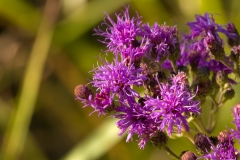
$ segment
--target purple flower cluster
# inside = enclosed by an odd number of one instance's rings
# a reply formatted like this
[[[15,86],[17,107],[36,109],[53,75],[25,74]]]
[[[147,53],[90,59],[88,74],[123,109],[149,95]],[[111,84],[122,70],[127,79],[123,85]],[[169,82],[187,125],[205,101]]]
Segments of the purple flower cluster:
[[[201,157],[201,158],[215,160],[228,160],[226,159],[237,160],[239,158],[240,154],[240,152],[236,149],[234,148],[234,144],[232,134],[229,132],[225,130],[221,132],[220,133],[218,136],[218,143],[215,147],[210,141],[211,145],[212,152],[209,152]]]
[[[228,100],[234,97],[234,91],[231,84],[237,84],[227,76],[232,73],[240,77],[240,37],[233,23],[229,23],[224,26],[216,23],[212,15],[208,13],[204,15],[196,15],[196,20],[187,24],[190,28],[190,32],[180,37],[176,26],[169,26],[165,23],[161,25],[157,23],[151,26],[147,24],[142,23],[140,15],[136,14],[136,18],[129,15],[129,6],[120,14],[115,14],[116,22],[107,14],[102,25],[95,29],[95,35],[103,37],[100,41],[106,45],[106,58],[100,58],[102,63],[91,71],[93,79],[90,83],[96,92],[92,92],[90,88],[84,85],[77,86],[75,90],[76,99],[81,100],[85,107],[90,106],[100,115],[108,114],[109,116],[119,119],[116,124],[120,130],[119,135],[127,134],[127,143],[133,139],[136,134],[138,137],[139,146],[142,150],[149,140],[156,147],[160,149],[164,148],[168,151],[167,144],[167,136],[172,137],[182,135],[190,135],[191,130],[205,131],[205,133],[211,133],[214,128],[215,123],[213,117],[210,118],[209,126],[204,128],[204,122],[201,123],[201,105],[204,104],[206,97],[210,96],[213,101],[213,106],[210,114],[217,114],[219,107]],[[210,159],[236,159],[239,153],[234,147],[233,138],[240,140],[240,122],[239,105],[233,109],[234,119],[237,129],[230,132],[222,132],[219,136],[219,142],[213,145],[205,134],[203,139],[200,133],[196,139],[201,141],[208,140],[207,145],[202,145],[197,141],[198,148],[209,146],[204,148],[202,153],[207,153],[201,158]],[[219,33],[225,34],[228,39],[228,43],[232,51],[230,55],[225,54],[224,47],[224,42],[219,35]],[[196,160],[196,155],[186,151],[185,159],[189,154]],[[190,127],[189,123],[195,120],[196,128]],[[221,96],[216,100],[219,91]],[[109,54],[113,57],[111,61],[109,59]],[[182,37],[182,41],[178,40]]]
[[[232,111],[234,118],[233,123],[235,124],[236,128],[236,130],[232,130],[233,133],[232,134],[233,137],[239,141],[240,141],[240,103],[236,104],[238,105],[235,105]]]
[[[179,72],[178,75],[174,76],[171,83],[164,84],[164,83],[158,85],[159,87],[159,94],[156,98],[152,97],[148,98],[145,102],[145,106],[149,108],[149,107],[153,109],[151,115],[154,120],[157,124],[160,124],[158,128],[162,131],[166,131],[170,136],[173,132],[174,125],[177,129],[178,133],[181,133],[183,126],[186,131],[189,131],[189,128],[187,120],[190,116],[191,113],[197,114],[200,113],[199,105],[199,101],[196,101],[192,99],[196,96],[191,94],[191,93],[186,85],[186,76],[183,72]]]
[[[129,17],[129,8],[126,6],[126,10],[122,12],[124,15],[116,14],[117,22],[114,22],[106,13],[106,19],[102,25],[108,26],[104,32],[100,27],[95,30],[95,35],[106,37],[102,42],[107,45],[107,52],[112,52],[114,57],[112,62],[102,60],[102,64],[92,70],[93,75],[93,79],[90,83],[98,92],[94,94],[89,91],[88,96],[79,96],[76,94],[77,98],[83,102],[86,106],[92,106],[99,115],[109,113],[114,117],[118,119],[117,125],[120,130],[119,136],[128,131],[127,141],[133,140],[133,135],[138,135],[140,148],[143,148],[148,140],[155,136],[159,131],[166,132],[170,135],[173,133],[180,133],[183,131],[190,131],[187,120],[191,115],[200,113],[199,101],[194,100],[195,94],[190,91],[186,74],[184,72],[180,72],[176,75],[166,78],[167,83],[160,83],[159,78],[155,73],[155,62],[159,63],[159,61],[163,62],[167,59],[177,60],[176,57],[180,56],[180,51],[177,30],[176,26],[172,27],[165,24],[161,25],[156,23],[151,27],[147,24],[141,24],[141,17],[133,18]],[[143,97],[135,88],[147,89]],[[82,86],[83,90],[89,90],[86,86]],[[144,63],[144,58],[147,59],[148,63]]]
[[[190,28],[190,33],[183,36],[184,43],[182,49],[182,53],[184,56],[180,57],[189,63],[192,68],[196,69],[205,66],[209,67],[213,72],[224,70],[227,74],[232,73],[231,67],[233,67],[233,63],[229,61],[229,58],[225,56],[223,45],[223,40],[220,38],[219,33],[225,34],[229,39],[234,40],[237,38],[237,34],[235,33],[233,24],[229,23],[225,26],[220,25],[216,23],[212,15],[206,12],[204,16],[200,15],[196,15],[196,22],[189,22],[188,25]],[[224,60],[225,64],[222,63]]]

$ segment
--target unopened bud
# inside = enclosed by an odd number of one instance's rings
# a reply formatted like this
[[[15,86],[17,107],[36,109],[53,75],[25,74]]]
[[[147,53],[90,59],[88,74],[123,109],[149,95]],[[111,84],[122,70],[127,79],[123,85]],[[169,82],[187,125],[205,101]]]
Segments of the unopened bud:
[[[197,70],[197,78],[205,80],[209,78],[210,74],[210,70],[209,67],[205,66],[200,68]]]
[[[234,89],[230,88],[226,89],[226,91],[224,93],[225,100],[227,100],[231,99],[235,96],[235,92]]]
[[[88,99],[89,95],[93,95],[92,94],[91,90],[86,87],[87,86],[80,84],[82,85],[77,85],[79,86],[75,87],[74,93],[77,98],[86,99]]]
[[[181,160],[197,160],[197,157],[194,153],[190,151],[186,151],[185,153],[184,151],[181,157]]]
[[[223,71],[218,71],[216,75],[216,82],[219,86],[223,87],[226,82],[228,81],[228,77],[226,73]]]
[[[224,57],[225,53],[224,49],[221,42],[220,42],[214,37],[206,37],[205,40],[205,44],[210,52],[209,53],[211,59],[220,60]]]
[[[230,57],[234,62],[238,62],[239,61],[240,49],[240,45],[236,46],[234,46],[230,49],[232,50],[230,56]]]
[[[237,37],[233,38],[228,37],[228,44],[232,47],[238,45],[239,45],[240,41],[239,33],[238,32],[234,24],[232,23],[228,23],[227,26],[227,30],[229,33],[233,33],[237,35],[235,36]]]
[[[188,75],[189,70],[187,66],[178,66],[177,68],[178,72],[184,72]]]
[[[213,87],[210,80],[208,78],[207,80],[203,80],[195,84],[194,85],[195,90],[197,91],[197,95],[196,98],[203,99],[205,98],[213,92]]]
[[[218,140],[216,136],[210,136],[209,138],[213,145],[216,146],[218,144]]]
[[[154,135],[154,136],[150,138],[150,140],[155,148],[157,149],[161,149],[165,147],[168,141],[168,137],[167,136],[164,132],[160,131],[158,132]]]
[[[210,151],[211,147],[211,145],[209,141],[210,141],[206,135],[202,133],[197,133],[199,134],[195,135],[194,139],[194,143],[196,148],[198,151],[199,152],[202,154],[204,154],[208,151]]]
[[[218,136],[218,139],[219,143],[224,143],[232,141],[231,139],[231,135],[230,132],[229,132],[226,130],[222,131],[221,131]]]
[[[160,71],[156,73],[158,74],[157,75],[159,82],[164,82],[168,79],[167,78],[164,72]]]
[[[238,104],[234,106],[233,110],[233,114],[239,116],[240,116],[240,103],[238,103]]]
[[[173,61],[174,62],[175,62],[179,59],[180,55],[180,47],[179,42],[175,43],[177,44],[171,45],[169,51],[170,49],[169,53],[170,52],[169,60]]]

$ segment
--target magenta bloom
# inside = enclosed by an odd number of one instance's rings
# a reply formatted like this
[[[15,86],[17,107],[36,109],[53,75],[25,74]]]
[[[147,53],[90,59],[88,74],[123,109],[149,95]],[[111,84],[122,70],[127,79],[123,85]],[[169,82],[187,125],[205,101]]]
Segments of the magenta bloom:
[[[157,23],[155,23],[151,28],[148,24],[144,24],[143,27],[142,33],[142,37],[147,37],[145,38],[149,39],[148,49],[147,53],[151,55],[148,56],[155,58],[155,61],[160,61],[162,62],[171,55],[174,50],[178,50],[179,48],[179,44],[177,34],[177,30],[176,26],[170,27],[172,26],[167,26],[166,24],[160,25]]]
[[[134,97],[129,97],[127,103],[122,103],[121,106],[117,107],[116,110],[117,114],[113,117],[120,119],[117,123],[117,125],[120,130],[119,136],[120,135],[127,131],[128,133],[127,139],[126,141],[128,142],[133,139],[134,134],[138,135],[139,140],[139,146],[142,150],[149,139],[153,133],[157,132],[157,125],[151,117],[150,115],[152,110],[148,107],[143,106],[139,103],[135,101]]]
[[[238,105],[235,105],[232,111],[234,117],[233,122],[235,124],[236,128],[236,130],[232,130],[233,133],[232,134],[234,138],[236,138],[240,143],[240,103],[236,104]]]
[[[236,160],[238,159],[240,155],[238,150],[236,148],[235,150],[232,134],[226,130],[221,132],[220,133],[218,136],[218,143],[215,147],[212,143],[211,146],[212,151],[210,152],[209,152],[201,157],[200,158],[215,160]]]
[[[136,69],[133,65],[126,66],[124,61],[120,62],[118,62],[120,61],[115,59],[113,63],[109,63],[108,61],[105,61],[105,65],[99,66],[92,71],[93,73],[93,79],[92,83],[95,88],[96,86],[97,90],[100,90],[109,89],[112,94],[115,95],[120,96],[120,99],[124,98],[125,95],[133,95],[138,96],[138,93],[133,90],[132,87],[133,85],[137,86],[141,86],[143,85],[143,81],[147,79],[146,78],[142,73],[141,67]]]
[[[187,86],[186,81],[186,77],[185,77],[183,72],[179,73],[179,74],[172,78],[172,84],[168,83],[166,84],[162,83],[160,84],[159,82],[159,86],[160,90],[159,91],[160,95],[156,98],[152,98],[150,97],[145,103],[145,107],[151,107],[151,116],[157,124],[160,124],[159,129],[163,131],[165,131],[170,135],[174,132],[173,128],[175,125],[178,129],[178,133],[181,133],[182,128],[184,127],[187,132],[189,129],[187,118],[189,118],[191,112],[192,113],[196,114],[200,113],[200,108],[198,107],[200,102],[192,99],[196,96],[192,95]]]
[[[101,24],[107,26],[106,31],[102,30],[99,26],[95,31],[95,35],[99,35],[105,37],[105,38],[102,42],[106,44],[109,52],[110,51],[111,51],[115,53],[121,52],[121,49],[126,48],[127,48],[132,45],[132,46],[136,46],[140,45],[136,38],[138,35],[140,31],[141,18],[137,14],[136,18],[131,18],[129,15],[129,7],[126,7],[126,11],[122,11],[122,14],[116,14],[117,22],[114,22],[106,12],[106,19],[105,17],[104,22],[105,23]]]
[[[212,152],[205,155],[200,158],[215,160],[237,160],[237,157],[239,157],[239,153],[238,152],[234,147],[234,143],[231,141],[230,141],[226,143],[221,143],[216,146],[217,147],[212,146]]]

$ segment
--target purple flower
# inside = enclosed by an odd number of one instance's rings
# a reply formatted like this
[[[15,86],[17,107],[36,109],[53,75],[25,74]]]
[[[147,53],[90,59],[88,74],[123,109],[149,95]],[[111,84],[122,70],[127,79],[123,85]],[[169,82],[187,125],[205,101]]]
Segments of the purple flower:
[[[142,74],[142,70],[141,68],[137,68],[137,69],[132,65],[127,66],[125,65],[125,61],[119,62],[119,60],[115,59],[113,63],[109,63],[108,61],[105,61],[105,65],[99,66],[92,71],[93,73],[93,79],[91,83],[99,90],[109,89],[111,94],[116,95],[120,97],[120,99],[124,98],[125,95],[131,95],[138,96],[138,93],[132,89],[132,85],[139,86],[143,86],[143,81],[147,78]]]
[[[111,110],[115,109],[114,108],[114,101],[113,99],[114,97],[110,95],[110,90],[106,88],[106,89],[101,90],[100,93],[96,93],[96,95],[93,95],[87,87],[83,88],[82,86],[84,85],[80,85],[76,87],[75,91],[76,99],[81,100],[84,105],[83,108],[89,106],[91,106],[94,110],[91,114],[95,112],[99,112],[98,115],[104,115]],[[81,90],[85,89],[85,94],[87,96],[81,96],[81,95],[76,93],[77,89],[78,91],[80,87]],[[83,93],[84,93],[83,91],[79,91]],[[87,93],[88,92],[90,93]]]
[[[99,94],[98,92],[95,96],[93,101],[89,101],[91,102],[90,104],[95,110],[91,113],[95,112],[99,112],[98,116],[99,115],[103,114],[104,115],[110,110],[114,107],[114,102],[113,98],[114,98],[110,93],[110,89],[106,88],[106,89],[101,90]]]
[[[134,134],[138,135],[139,139],[139,146],[142,150],[149,139],[151,135],[157,132],[157,126],[153,119],[150,117],[151,112],[150,108],[144,106],[140,103],[136,102],[134,97],[128,97],[128,101],[125,103],[121,103],[121,106],[117,107],[116,110],[116,115],[113,117],[120,119],[117,123],[117,125],[120,130],[119,136],[120,135],[122,135],[127,129],[128,131],[127,141],[128,143],[132,139]]]
[[[194,16],[196,17],[196,21],[192,22],[189,22],[188,25],[190,28],[190,33],[183,36],[184,44],[186,45],[190,45],[190,50],[192,50],[191,45],[197,45],[197,48],[201,47],[199,48],[201,49],[196,52],[202,52],[204,55],[207,51],[209,58],[216,60],[223,60],[225,56],[225,54],[223,46],[223,41],[220,37],[219,34],[220,32],[226,34],[228,37],[233,38],[237,36],[235,33],[231,33],[231,27],[227,27],[230,29],[226,29],[222,26],[216,23],[212,15],[206,12],[204,16],[198,15]],[[188,49],[188,48],[189,47],[185,48]]]
[[[232,134],[234,138],[236,138],[240,143],[240,103],[236,104],[238,105],[235,105],[233,109],[232,108],[232,112],[234,117],[233,123],[235,124],[236,128],[236,130],[232,130],[233,133]]]
[[[185,65],[189,63],[194,71],[195,71],[199,68],[205,67],[205,66],[209,67],[210,70],[216,73],[216,72],[220,71],[224,71],[228,74],[232,73],[232,70],[226,66],[221,62],[218,60],[211,59],[210,54],[209,56],[209,51],[205,46],[203,41],[192,41],[194,42],[182,44],[182,52],[179,61],[178,59],[178,63],[182,63],[185,62]],[[227,57],[223,57],[225,58],[221,58],[229,65],[227,66],[233,67],[233,62]]]
[[[186,119],[190,117],[190,113],[198,114],[200,112],[199,105],[199,101],[192,100],[195,96],[196,95],[192,95],[187,86],[186,81],[186,76],[182,75],[186,73],[181,72],[176,75],[176,76],[172,78],[172,83],[165,84],[163,83],[159,84],[159,86],[160,90],[159,89],[160,94],[161,95],[156,98],[150,98],[146,100],[145,105],[147,107],[151,107],[152,111],[151,115],[157,124],[160,124],[159,128],[161,131],[165,131],[170,135],[174,132],[176,131],[174,130],[173,129],[175,125],[178,129],[178,131],[180,134],[183,126],[187,132],[189,129],[188,123]],[[180,76],[181,78],[178,77]]]
[[[122,48],[121,51],[121,55],[122,59],[125,59],[126,61],[126,65],[128,65],[135,64],[133,65],[137,68],[139,68],[139,66],[141,62],[142,58],[144,55],[147,49],[146,45],[142,43],[139,47],[133,47],[131,44],[130,46],[126,48]]]
[[[225,130],[221,132],[220,133],[218,136],[218,143],[216,147],[211,143],[211,146],[212,152],[209,152],[201,157],[198,158],[201,158],[215,160],[237,160],[237,159],[239,156],[240,155],[238,151],[234,148],[234,144],[231,133]]]
[[[174,54],[173,52],[180,50],[179,48],[179,44],[177,34],[177,30],[176,26],[173,27],[169,26],[165,25],[167,24],[160,25],[157,23],[156,23],[151,27],[147,24],[143,24],[142,35],[140,36],[148,38],[149,39],[148,50],[149,56],[154,58],[156,62],[160,61],[162,62],[172,54]]]
[[[217,147],[212,146],[212,152],[205,155],[199,158],[201,158],[215,160],[237,160],[237,158],[239,155],[238,151],[234,148],[234,146],[233,142],[230,141],[226,143],[221,143],[216,146]]]
[[[218,43],[222,44],[222,41],[217,32],[222,31],[218,29],[219,27],[219,26],[215,21],[212,14],[206,13],[205,12],[204,16],[200,15],[197,15],[195,16],[196,20],[195,22],[190,22],[186,24],[191,28],[190,34],[186,35],[185,37],[186,39],[190,39],[192,40],[198,37],[204,38],[207,37],[214,37],[218,42]]]
[[[95,31],[96,33],[93,35],[99,35],[105,37],[105,38],[102,42],[107,45],[108,51],[112,51],[112,52],[116,53],[120,52],[122,48],[127,48],[132,45],[133,46],[139,46],[140,44],[136,39],[140,31],[141,18],[137,14],[136,18],[131,18],[129,15],[129,5],[124,12],[123,10],[121,14],[115,14],[118,22],[114,22],[106,12],[106,19],[105,17],[104,22],[105,23],[101,24],[107,26],[106,31],[102,30],[99,26]]]
[[[218,28],[218,30],[226,35],[229,39],[233,39],[234,40],[238,37],[238,33],[237,29],[236,29],[234,24],[230,22],[226,24],[226,29],[222,26],[219,25]]]

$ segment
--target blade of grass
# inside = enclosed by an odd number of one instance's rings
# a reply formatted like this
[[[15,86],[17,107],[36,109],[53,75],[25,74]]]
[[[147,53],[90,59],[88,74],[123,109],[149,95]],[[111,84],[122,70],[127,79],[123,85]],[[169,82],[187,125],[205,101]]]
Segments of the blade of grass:
[[[5,159],[10,160],[14,159],[18,159],[24,147],[25,141],[28,134],[28,130],[31,119],[32,114],[34,110],[34,106],[37,98],[38,92],[40,86],[43,70],[50,46],[54,29],[54,25],[60,8],[59,1],[53,0],[47,0],[42,21],[39,28],[32,50],[26,70],[25,75],[23,80],[22,89],[20,93],[19,99],[16,110],[13,113],[7,129],[2,147],[2,154]]]
[[[62,160],[78,160],[83,159],[81,160],[97,159],[101,156],[119,141],[121,140],[119,136],[116,135],[119,131],[115,124],[115,120],[111,119],[107,119],[109,120],[104,121],[98,129],[97,129],[82,142],[81,142],[77,145],[62,158]]]

